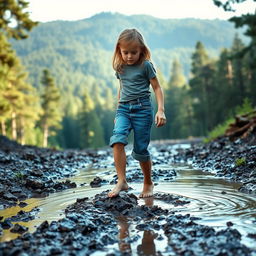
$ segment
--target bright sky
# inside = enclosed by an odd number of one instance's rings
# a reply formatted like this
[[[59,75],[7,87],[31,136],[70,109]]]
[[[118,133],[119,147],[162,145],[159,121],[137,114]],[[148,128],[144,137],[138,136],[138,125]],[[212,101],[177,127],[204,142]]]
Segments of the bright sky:
[[[232,16],[255,12],[256,4],[253,0],[248,0],[242,4],[238,4],[238,9],[235,13],[231,12],[226,12],[221,8],[219,8],[213,4],[213,0],[128,0],[124,1],[120,0],[27,0],[30,4],[28,11],[30,12],[30,16],[33,20],[45,22],[55,20],[77,20],[90,17],[97,13],[104,12],[118,12],[126,15],[139,14],[145,14],[165,19],[180,18],[185,18],[189,17],[205,19],[213,19],[217,18],[222,19],[227,19]]]

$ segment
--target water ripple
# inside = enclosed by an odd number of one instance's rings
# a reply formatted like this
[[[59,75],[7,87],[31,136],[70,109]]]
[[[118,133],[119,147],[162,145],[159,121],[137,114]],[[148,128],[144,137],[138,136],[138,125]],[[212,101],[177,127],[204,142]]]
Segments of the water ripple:
[[[169,169],[175,169],[178,174],[176,179],[168,182],[156,182],[155,192],[168,193],[185,197],[191,202],[183,206],[176,207],[158,200],[154,200],[154,204],[159,206],[186,214],[187,212],[193,216],[203,218],[197,222],[219,228],[227,227],[227,222],[232,222],[237,229],[243,234],[243,242],[248,246],[252,247],[252,241],[245,235],[249,233],[256,233],[256,213],[255,209],[256,203],[256,199],[251,195],[238,192],[239,184],[227,181],[214,177],[212,174],[203,172],[199,170],[192,170],[187,167],[167,166],[159,166],[156,168]],[[26,200],[29,205],[21,210],[28,211],[35,207],[39,207],[40,211],[35,219],[27,223],[20,223],[29,227],[30,232],[34,231],[36,227],[45,220],[51,221],[59,219],[63,217],[65,208],[69,205],[75,202],[77,198],[87,197],[91,197],[98,193],[113,187],[112,185],[107,185],[97,188],[92,188],[88,185],[96,175],[109,181],[113,176],[114,172],[113,167],[109,169],[97,170],[92,169],[86,170],[82,170],[77,176],[70,179],[78,184],[77,188],[67,190],[55,193],[45,198],[33,198]],[[18,207],[14,207],[0,211],[0,216],[9,217],[14,215],[21,209]],[[14,238],[18,235],[5,231],[0,241],[10,240]],[[133,193],[139,195],[143,184],[132,183]],[[143,199],[138,202],[143,205]]]

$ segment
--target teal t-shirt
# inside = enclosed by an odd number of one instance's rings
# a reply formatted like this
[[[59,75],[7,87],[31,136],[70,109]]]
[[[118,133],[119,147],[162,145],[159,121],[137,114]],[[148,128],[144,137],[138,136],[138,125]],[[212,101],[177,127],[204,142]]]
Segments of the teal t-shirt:
[[[143,97],[150,96],[150,82],[149,80],[155,77],[156,77],[156,71],[153,65],[150,61],[146,60],[142,64],[138,65],[126,65],[123,67],[123,71],[120,73],[116,73],[117,78],[121,80],[121,85],[120,98],[119,102],[124,102],[136,99]]]

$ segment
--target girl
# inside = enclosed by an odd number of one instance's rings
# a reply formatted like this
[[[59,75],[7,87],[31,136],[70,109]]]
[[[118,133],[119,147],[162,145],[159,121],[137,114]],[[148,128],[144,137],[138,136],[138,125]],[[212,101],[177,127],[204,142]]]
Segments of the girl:
[[[151,178],[151,170],[152,164],[148,148],[150,140],[150,131],[153,120],[153,113],[150,98],[150,90],[149,85],[151,84],[155,94],[158,106],[158,110],[155,116],[155,123],[157,127],[163,126],[166,122],[166,118],[164,112],[164,99],[162,89],[156,76],[156,72],[150,60],[150,52],[144,41],[143,36],[135,29],[126,29],[119,36],[115,49],[113,59],[113,67],[116,72],[116,77],[119,79],[120,85],[118,92],[118,107],[116,113],[113,135],[110,139],[110,146],[113,147],[113,153],[116,171],[117,171],[118,181],[115,187],[108,194],[109,197],[116,197],[120,191],[129,189],[126,179],[126,156],[124,146],[128,144],[127,138],[132,128],[134,132],[134,141],[132,155],[135,159],[139,161],[144,177],[144,185],[140,197],[149,197],[153,196],[153,184]]]

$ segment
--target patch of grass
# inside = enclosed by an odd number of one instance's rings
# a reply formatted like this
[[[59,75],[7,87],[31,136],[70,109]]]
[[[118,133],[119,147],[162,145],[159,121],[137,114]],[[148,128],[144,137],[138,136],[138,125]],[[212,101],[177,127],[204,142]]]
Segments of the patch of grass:
[[[243,156],[242,158],[238,158],[235,160],[235,164],[236,166],[240,166],[246,164],[246,160]]]
[[[21,172],[19,171],[15,174],[15,178],[19,181],[23,180],[24,176],[25,175]]]
[[[216,126],[213,130],[209,132],[208,137],[204,139],[204,143],[207,143],[225,134],[225,132],[231,123],[232,123],[236,120],[233,118],[231,118],[229,119],[223,123]]]
[[[208,134],[207,138],[204,139],[205,144],[206,143],[210,142],[219,137],[224,135],[226,131],[230,124],[235,122],[235,117],[234,118],[230,118],[225,121],[225,122],[218,125],[211,131]],[[245,98],[242,105],[241,106],[237,106],[235,110],[235,116],[237,115],[243,115],[249,113],[253,111],[253,107],[251,101],[247,98]]]

